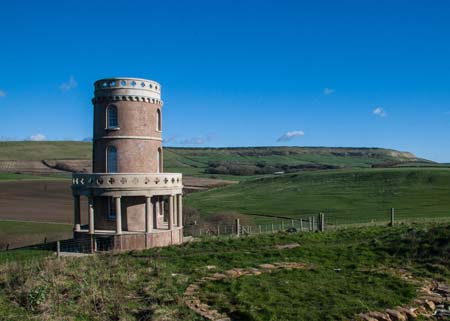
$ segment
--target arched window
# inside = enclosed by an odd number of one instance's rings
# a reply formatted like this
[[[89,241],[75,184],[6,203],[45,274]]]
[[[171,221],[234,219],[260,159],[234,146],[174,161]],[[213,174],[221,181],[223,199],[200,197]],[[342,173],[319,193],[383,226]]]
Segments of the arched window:
[[[106,151],[107,155],[107,163],[106,165],[107,173],[116,173],[118,169],[117,162],[117,151],[116,147],[112,146],[108,146]]]
[[[156,127],[158,131],[161,131],[162,130],[161,113],[160,109],[157,109],[156,118]]]
[[[162,171],[162,152],[161,148],[158,148],[157,155],[157,173],[161,173]]]
[[[109,105],[107,108],[107,128],[111,129],[112,128],[118,128],[118,120],[117,107],[114,105]]]

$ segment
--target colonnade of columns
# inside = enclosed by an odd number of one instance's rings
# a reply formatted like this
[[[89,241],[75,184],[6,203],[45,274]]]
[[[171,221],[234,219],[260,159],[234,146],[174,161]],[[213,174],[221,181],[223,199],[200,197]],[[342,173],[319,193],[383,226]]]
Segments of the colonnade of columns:
[[[168,196],[168,207],[167,226],[158,219],[160,217],[164,215],[164,203],[163,196],[146,196],[145,205],[145,233],[151,233],[155,230],[162,229],[166,229],[171,230],[175,227],[182,227],[182,222],[183,218],[182,213],[182,194],[173,194]],[[122,213],[121,196],[113,196],[116,216],[116,225],[115,234],[122,235]],[[74,195],[74,229],[77,233],[81,231],[80,195]],[[95,223],[94,202],[93,197],[88,197],[88,216],[89,234],[95,234]]]

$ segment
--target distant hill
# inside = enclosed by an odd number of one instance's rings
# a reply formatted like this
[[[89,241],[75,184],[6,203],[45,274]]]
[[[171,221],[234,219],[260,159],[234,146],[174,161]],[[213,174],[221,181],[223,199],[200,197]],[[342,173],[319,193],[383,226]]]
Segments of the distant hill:
[[[276,172],[292,172],[308,170],[350,168],[390,167],[397,166],[436,166],[433,162],[418,158],[411,153],[379,148],[321,147],[251,147],[229,148],[184,148],[164,147],[164,158],[165,172],[181,172],[186,175],[203,176],[208,175],[231,176],[251,176],[261,174],[272,174]],[[19,142],[0,142],[0,171],[12,172],[17,171],[37,173],[44,172],[63,172],[81,170],[90,171],[90,162],[92,151],[92,142],[61,141],[36,142],[23,141]]]
[[[259,220],[264,216],[298,218],[325,212],[329,223],[367,223],[371,221],[387,221],[389,217],[389,208],[396,208],[396,216],[400,219],[416,219],[449,218],[448,204],[450,200],[450,168],[384,168],[382,169],[358,169],[303,172],[248,180],[228,187],[191,194],[185,199],[185,205],[200,210],[204,217],[212,219],[216,216],[223,217],[225,213],[246,214]]]

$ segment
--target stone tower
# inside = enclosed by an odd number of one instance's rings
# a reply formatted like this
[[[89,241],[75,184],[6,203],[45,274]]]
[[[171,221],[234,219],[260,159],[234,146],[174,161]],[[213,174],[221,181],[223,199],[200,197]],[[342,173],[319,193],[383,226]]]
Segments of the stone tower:
[[[161,85],[156,82],[143,79],[118,77],[105,79],[95,82],[95,92],[93,100],[94,110],[92,174],[77,173],[73,175],[72,189],[74,198],[74,238],[90,237],[94,247],[98,241],[107,238],[111,241],[111,247],[116,250],[137,249],[182,243],[182,174],[163,173]],[[88,197],[88,225],[81,225],[80,203],[80,196]]]

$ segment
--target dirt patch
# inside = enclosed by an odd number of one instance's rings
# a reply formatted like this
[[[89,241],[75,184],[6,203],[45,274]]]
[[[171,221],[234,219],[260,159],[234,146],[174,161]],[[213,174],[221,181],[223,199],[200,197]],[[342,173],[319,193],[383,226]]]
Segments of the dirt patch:
[[[73,200],[70,186],[72,181],[68,180],[25,180],[23,181],[0,182],[0,219],[47,222],[67,223],[69,224],[73,223]],[[87,205],[86,198],[81,198],[81,208],[86,210],[82,210],[82,218],[83,224],[87,222]]]

